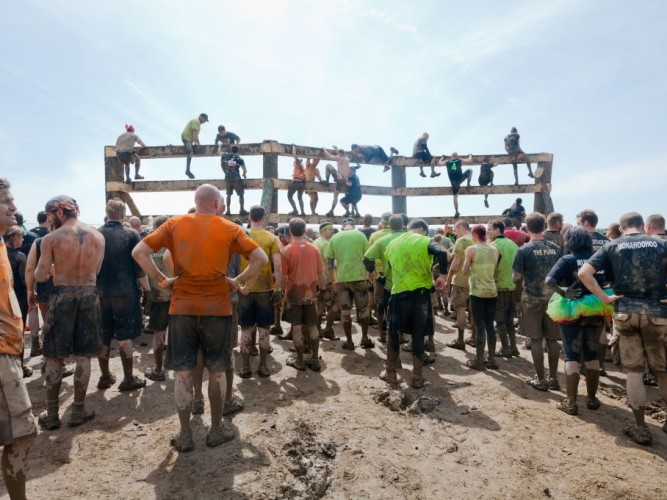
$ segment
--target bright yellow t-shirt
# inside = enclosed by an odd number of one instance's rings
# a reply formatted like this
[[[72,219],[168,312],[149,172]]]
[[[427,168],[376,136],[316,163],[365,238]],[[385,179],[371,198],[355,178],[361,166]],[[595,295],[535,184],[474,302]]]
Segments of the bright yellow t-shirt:
[[[262,268],[257,277],[249,286],[249,292],[265,292],[274,290],[274,282],[272,270],[273,256],[280,255],[280,251],[278,239],[276,236],[261,228],[251,228],[249,232],[251,239],[259,245],[266,254],[268,258],[268,263]],[[241,260],[241,270],[243,271],[248,265],[248,260],[242,257]]]
[[[194,118],[188,122],[185,128],[182,133],[182,137],[187,141],[193,141],[193,130],[201,131],[201,124],[198,118]]]

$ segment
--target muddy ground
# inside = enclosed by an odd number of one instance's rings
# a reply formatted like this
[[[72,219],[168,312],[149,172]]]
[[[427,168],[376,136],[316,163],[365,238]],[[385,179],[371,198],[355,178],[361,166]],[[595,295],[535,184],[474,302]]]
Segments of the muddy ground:
[[[529,351],[521,349],[521,358],[501,362],[501,371],[473,372],[463,365],[472,354],[446,348],[444,343],[454,337],[451,321],[439,317],[436,337],[437,363],[425,370],[430,386],[420,390],[409,389],[411,354],[402,352],[401,391],[390,391],[377,377],[382,368],[385,350],[381,344],[370,350],[342,351],[340,342],[322,341],[323,372],[298,372],[285,365],[290,343],[272,338],[271,379],[235,379],[236,393],[245,400],[246,409],[225,422],[237,429],[237,439],[211,450],[203,444],[211,413],[194,417],[195,451],[178,455],[168,442],[178,426],[173,399],[173,377],[132,393],[95,389],[99,371],[95,361],[86,405],[98,413],[94,420],[78,428],[40,432],[30,453],[27,488],[30,499],[104,498],[109,499],[157,498],[161,499],[230,498],[236,499],[323,498],[604,498],[627,499],[667,498],[667,436],[660,427],[665,418],[664,404],[654,407],[648,422],[655,440],[651,447],[641,447],[629,441],[621,432],[632,416],[626,404],[623,375],[613,367],[602,381],[600,398],[604,406],[594,413],[581,404],[579,417],[570,417],[554,408],[563,392],[537,392],[524,382],[532,373]],[[27,382],[36,415],[46,407],[43,380],[38,372]],[[140,337],[135,366],[141,372],[152,366],[151,334]],[[64,423],[68,420],[73,393],[72,378],[63,383]],[[111,366],[120,379],[121,365],[115,348]],[[650,402],[659,398],[656,388],[648,388]],[[42,358],[30,359],[29,366],[38,367]],[[582,379],[580,393],[586,389]]]

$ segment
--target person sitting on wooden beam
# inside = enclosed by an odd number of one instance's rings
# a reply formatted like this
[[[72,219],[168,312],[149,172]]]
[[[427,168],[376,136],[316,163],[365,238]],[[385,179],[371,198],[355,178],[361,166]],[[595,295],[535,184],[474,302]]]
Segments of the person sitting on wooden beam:
[[[429,134],[425,132],[415,141],[413,148],[413,158],[414,158],[420,161],[420,176],[426,177],[422,165],[427,164],[431,166],[431,177],[433,178],[442,175],[439,173],[435,172],[436,159],[431,154],[428,148],[427,142],[429,138]]]
[[[472,163],[472,154],[466,159],[460,159],[457,152],[453,152],[450,160],[446,160],[444,155],[436,164],[446,166],[448,176],[451,184],[453,195],[453,200],[455,211],[454,218],[459,217],[460,215],[458,207],[458,193],[462,183],[467,180],[467,186],[470,188],[472,176],[472,169],[462,170],[462,164],[468,164]]]
[[[294,165],[292,179],[291,183],[289,184],[287,196],[288,196],[288,200],[293,209],[288,215],[305,215],[304,208],[303,196],[305,188],[306,176],[302,158],[297,158],[295,145],[292,145],[292,150],[294,161]],[[296,192],[300,209],[299,213],[293,199]]]
[[[528,169],[528,177],[534,178],[531,166],[520,146],[520,136],[517,131],[516,127],[512,127],[510,133],[504,139],[504,143],[507,154],[511,156],[511,160],[515,179],[515,185],[519,185],[518,178],[518,168],[517,164],[519,160],[525,161]]]
[[[383,173],[389,170],[393,162],[393,156],[398,154],[398,150],[394,147],[390,147],[391,156],[387,156],[387,155],[383,148],[377,145],[369,146],[371,145],[359,145],[355,143],[351,145],[351,150],[354,154],[363,157],[363,163],[371,163],[376,160],[381,161],[384,165]]]

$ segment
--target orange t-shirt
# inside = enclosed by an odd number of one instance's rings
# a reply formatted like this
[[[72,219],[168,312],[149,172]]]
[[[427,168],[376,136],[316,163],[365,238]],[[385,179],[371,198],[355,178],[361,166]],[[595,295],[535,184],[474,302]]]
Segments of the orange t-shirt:
[[[306,180],[305,171],[301,163],[300,163],[296,160],[294,160],[294,165],[292,181],[305,181]]]
[[[4,241],[0,237],[0,354],[4,354],[20,356],[23,349],[23,324],[20,311],[13,311],[9,296],[13,295],[14,299],[15,307],[18,308],[18,302],[14,293],[12,272]]]
[[[294,241],[281,250],[282,271],[286,279],[286,296],[289,303],[297,305],[315,303],[317,299],[317,288],[319,276],[323,274],[324,268],[323,261],[318,249],[311,243],[304,241]]]
[[[225,278],[231,257],[236,252],[247,258],[258,246],[241,227],[217,215],[189,214],[171,218],[143,240],[154,252],[163,247],[169,248],[173,258],[175,276],[179,276],[173,286],[173,293],[169,313],[173,315],[216,316],[227,316],[232,314],[229,286]]]

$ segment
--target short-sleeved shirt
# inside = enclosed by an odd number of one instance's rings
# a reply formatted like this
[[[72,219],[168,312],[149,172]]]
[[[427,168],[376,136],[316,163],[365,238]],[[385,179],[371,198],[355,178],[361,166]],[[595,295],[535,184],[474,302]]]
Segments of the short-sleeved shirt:
[[[462,174],[462,162],[460,158],[446,160],[445,164],[448,176],[451,181],[457,182],[461,178]]]
[[[201,131],[201,124],[198,118],[194,118],[187,123],[182,133],[182,138],[187,141],[194,141],[193,135],[193,131]]]
[[[23,324],[21,314],[13,287],[13,279],[10,265],[4,241],[0,236],[0,354],[5,354],[17,356],[21,355],[23,348]],[[14,307],[10,304],[14,302]]]
[[[588,260],[594,253],[589,251],[587,252],[579,252],[572,254],[563,255],[548,273],[546,281],[555,283],[560,286],[568,287],[576,283],[578,284],[578,288],[582,290],[582,295],[588,295],[592,293],[581,283],[578,277],[578,271]],[[605,282],[605,271],[603,269],[594,273],[594,277],[600,286],[603,286]]]
[[[363,228],[359,230],[367,237],[367,238],[370,242],[370,238],[373,233],[377,231],[376,230],[372,228]]]
[[[498,291],[515,291],[516,285],[512,278],[512,269],[518,249],[518,247],[515,243],[504,236],[500,235],[493,240],[490,245],[497,249],[500,256],[500,260],[497,267],[495,275],[496,286]]]
[[[387,226],[382,229],[380,229],[370,235],[369,241],[369,245],[373,245],[377,241],[390,233],[391,231],[387,224],[384,224]],[[383,273],[382,261],[379,259],[377,259],[375,268],[378,273]]]
[[[391,294],[394,295],[423,288],[431,289],[433,280],[431,271],[433,258],[428,251],[430,237],[408,231],[407,233],[395,233],[400,235],[390,240],[385,251],[385,258],[387,266],[391,268],[392,283]],[[392,237],[389,235],[378,243]]]
[[[225,180],[236,180],[241,178],[240,171],[243,165],[245,166],[244,160],[239,156],[235,154],[231,153],[224,153],[221,158],[222,158],[222,167],[225,174]]]
[[[100,271],[97,276],[97,287],[100,297],[106,297],[139,296],[137,279],[144,276],[144,272],[132,256],[132,251],[140,240],[139,234],[132,229],[124,227],[120,221],[109,221],[102,226],[98,230],[103,236],[105,240],[104,257]]]
[[[425,152],[430,154],[427,144],[427,139],[422,138],[418,138],[415,142],[413,146],[413,155]]]
[[[337,282],[339,283],[361,281],[366,279],[366,270],[363,263],[363,257],[366,251],[369,247],[369,243],[364,234],[357,230],[342,230],[331,238],[325,254],[325,259],[334,259]]]
[[[174,273],[178,277],[173,286],[173,295],[169,312],[173,315],[216,316],[232,316],[229,286],[225,278],[231,256],[236,252],[247,258],[258,246],[241,227],[216,215],[207,215],[194,213],[171,218],[143,240],[154,252],[165,246],[169,249],[174,262]]]
[[[592,239],[593,251],[596,252],[600,248],[610,241],[607,237],[600,233],[596,231],[589,233]]]
[[[277,237],[271,233],[262,228],[250,228],[249,234],[253,241],[255,241],[266,254],[268,258],[268,262],[260,271],[256,279],[249,286],[249,292],[265,292],[274,290],[274,280],[272,272],[273,255],[280,255],[280,249]],[[241,271],[245,270],[249,263],[247,259],[241,258]]]
[[[520,247],[517,252],[513,267],[514,271],[523,274],[523,283],[524,289],[523,294],[533,298],[547,300],[551,297],[552,293],[545,285],[546,276],[562,255],[561,249],[553,243],[542,239],[537,240],[533,240]]]
[[[463,274],[463,265],[465,261],[465,250],[474,243],[470,234],[466,234],[465,236],[458,238],[454,245],[453,254],[453,258],[459,257],[460,264],[457,272],[453,276],[451,283],[454,285],[467,289],[469,288],[469,274]]]
[[[507,216],[514,219],[521,220],[525,214],[526,213],[525,208],[524,206],[516,203],[515,203],[511,205],[511,206],[507,211]]]
[[[122,134],[117,138],[116,147],[116,152],[133,152],[133,148],[135,144],[141,141],[140,137],[135,133],[127,132]]]
[[[510,133],[505,137],[504,142],[506,151],[510,154],[517,153],[521,152],[520,143],[520,135],[517,133]]]
[[[283,273],[286,278],[286,296],[288,303],[296,305],[317,303],[317,295],[318,277],[324,273],[323,261],[317,248],[311,243],[304,241],[294,241],[281,250],[281,257]]]
[[[545,240],[550,241],[557,245],[562,249],[564,249],[564,241],[563,236],[561,232],[556,230],[547,230],[543,232],[543,236]]]
[[[238,144],[240,141],[240,137],[234,133],[227,130],[224,135],[216,134],[215,141],[215,146],[220,142],[224,143],[227,142],[231,144]]]
[[[505,237],[509,239],[515,243],[519,248],[525,244],[530,241],[530,237],[524,232],[520,230],[512,229],[506,229],[504,232]]]
[[[365,258],[376,261],[376,271],[378,267],[377,262],[381,262],[381,268],[386,279],[385,284],[385,289],[391,291],[393,285],[392,278],[392,272],[391,268],[387,266],[386,250],[388,245],[394,240],[405,233],[404,229],[403,231],[393,231],[373,243],[365,253]]]
[[[345,197],[350,203],[355,204],[362,199],[362,194],[360,182],[359,178],[356,174],[352,173],[348,176],[348,180],[351,184],[348,189],[348,193]]]
[[[613,282],[614,293],[624,297],[613,304],[617,312],[646,314],[653,316],[667,317],[667,304],[663,304],[659,300],[667,298],[666,288],[667,282],[667,241],[643,234],[629,234],[614,240],[599,249],[587,262],[597,270],[605,270],[607,278]]]
[[[326,267],[324,257],[327,248],[329,244],[329,240],[327,240],[321,237],[319,237],[313,241],[313,245],[317,248],[319,252],[324,266]],[[331,278],[328,272],[324,272],[324,278],[325,284],[331,284]]]

